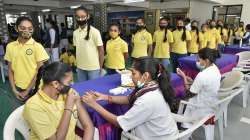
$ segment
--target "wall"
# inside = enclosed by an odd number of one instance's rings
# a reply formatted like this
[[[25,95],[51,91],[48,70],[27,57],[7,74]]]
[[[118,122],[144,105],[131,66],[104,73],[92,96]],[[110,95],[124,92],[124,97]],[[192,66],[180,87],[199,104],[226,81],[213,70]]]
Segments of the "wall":
[[[204,23],[207,19],[211,19],[212,17],[212,12],[214,4],[213,3],[205,2],[195,1],[191,1],[190,17],[190,18],[198,21],[200,25]]]

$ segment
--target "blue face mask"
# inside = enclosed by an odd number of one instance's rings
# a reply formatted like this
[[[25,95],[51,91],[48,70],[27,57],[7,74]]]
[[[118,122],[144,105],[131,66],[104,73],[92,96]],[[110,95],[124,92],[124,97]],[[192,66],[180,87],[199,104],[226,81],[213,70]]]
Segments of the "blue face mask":
[[[201,62],[196,62],[196,66],[200,71],[201,69],[201,71],[205,69],[205,66],[203,66],[199,63]]]

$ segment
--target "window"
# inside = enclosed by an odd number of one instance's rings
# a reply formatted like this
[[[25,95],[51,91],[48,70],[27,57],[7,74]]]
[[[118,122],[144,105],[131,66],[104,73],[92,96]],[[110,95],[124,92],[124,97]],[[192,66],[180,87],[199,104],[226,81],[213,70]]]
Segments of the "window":
[[[220,20],[224,21],[225,23],[232,24],[239,24],[241,17],[242,9],[243,5],[223,5],[219,6],[214,6],[213,9],[213,19]]]

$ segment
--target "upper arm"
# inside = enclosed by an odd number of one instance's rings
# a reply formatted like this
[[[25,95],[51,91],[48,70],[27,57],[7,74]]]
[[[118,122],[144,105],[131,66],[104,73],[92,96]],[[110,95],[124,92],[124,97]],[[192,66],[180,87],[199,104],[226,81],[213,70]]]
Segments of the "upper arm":
[[[190,88],[190,90],[192,93],[199,94],[202,88],[203,88],[204,78],[202,75],[198,74]]]
[[[99,46],[97,47],[102,46],[103,46],[103,43],[101,35],[99,31],[97,30],[94,34],[94,40],[96,44],[96,46]]]
[[[51,121],[47,114],[47,112],[37,105],[33,104],[29,105],[26,105],[23,114],[24,118],[28,123],[31,129],[39,138],[40,139],[48,139],[54,135],[55,135],[56,131],[57,128],[55,126],[51,125]],[[49,139],[52,140],[54,139]]]
[[[47,53],[43,47],[43,46],[39,44],[40,45],[36,46],[36,53],[35,51],[36,62],[43,62],[48,60],[49,58],[48,54]]]
[[[11,46],[7,45],[6,50],[6,52],[4,58],[6,61],[11,62],[13,57],[11,53],[11,49],[10,51],[11,47],[10,49]]]
[[[152,41],[153,43],[152,39],[152,35],[149,33],[148,32],[147,39],[148,45],[152,45]]]
[[[128,45],[125,41],[122,46],[122,51],[123,53],[127,53],[128,51]]]
[[[117,117],[117,121],[118,121],[120,127],[125,131],[131,130],[132,129],[139,125],[148,121],[149,120],[152,113],[152,111],[147,105],[140,101],[136,101],[132,107],[123,115]]]
[[[168,41],[169,43],[173,43],[174,41],[172,31],[171,33],[169,30],[168,34],[167,38],[168,36]]]

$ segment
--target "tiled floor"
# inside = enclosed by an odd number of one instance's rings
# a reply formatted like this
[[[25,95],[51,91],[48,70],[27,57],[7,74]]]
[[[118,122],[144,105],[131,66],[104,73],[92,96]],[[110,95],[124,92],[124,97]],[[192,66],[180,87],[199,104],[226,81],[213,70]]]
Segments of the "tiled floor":
[[[224,129],[224,140],[250,140],[250,124],[239,122],[242,117],[250,118],[250,103],[249,103],[247,108],[242,108],[242,96],[240,95],[233,99],[233,100],[229,107],[228,112],[228,127]],[[10,89],[8,82],[4,84],[0,82],[0,140],[4,139],[3,138],[2,134],[3,132],[3,128],[5,121],[10,113],[17,107],[21,104],[15,99],[15,98]],[[204,135],[204,131],[203,129],[199,129],[194,133],[193,138],[195,140],[205,140]],[[219,140],[218,132],[218,128],[216,126],[215,133],[215,140]],[[22,140],[21,136],[17,133],[16,138],[18,140]]]

